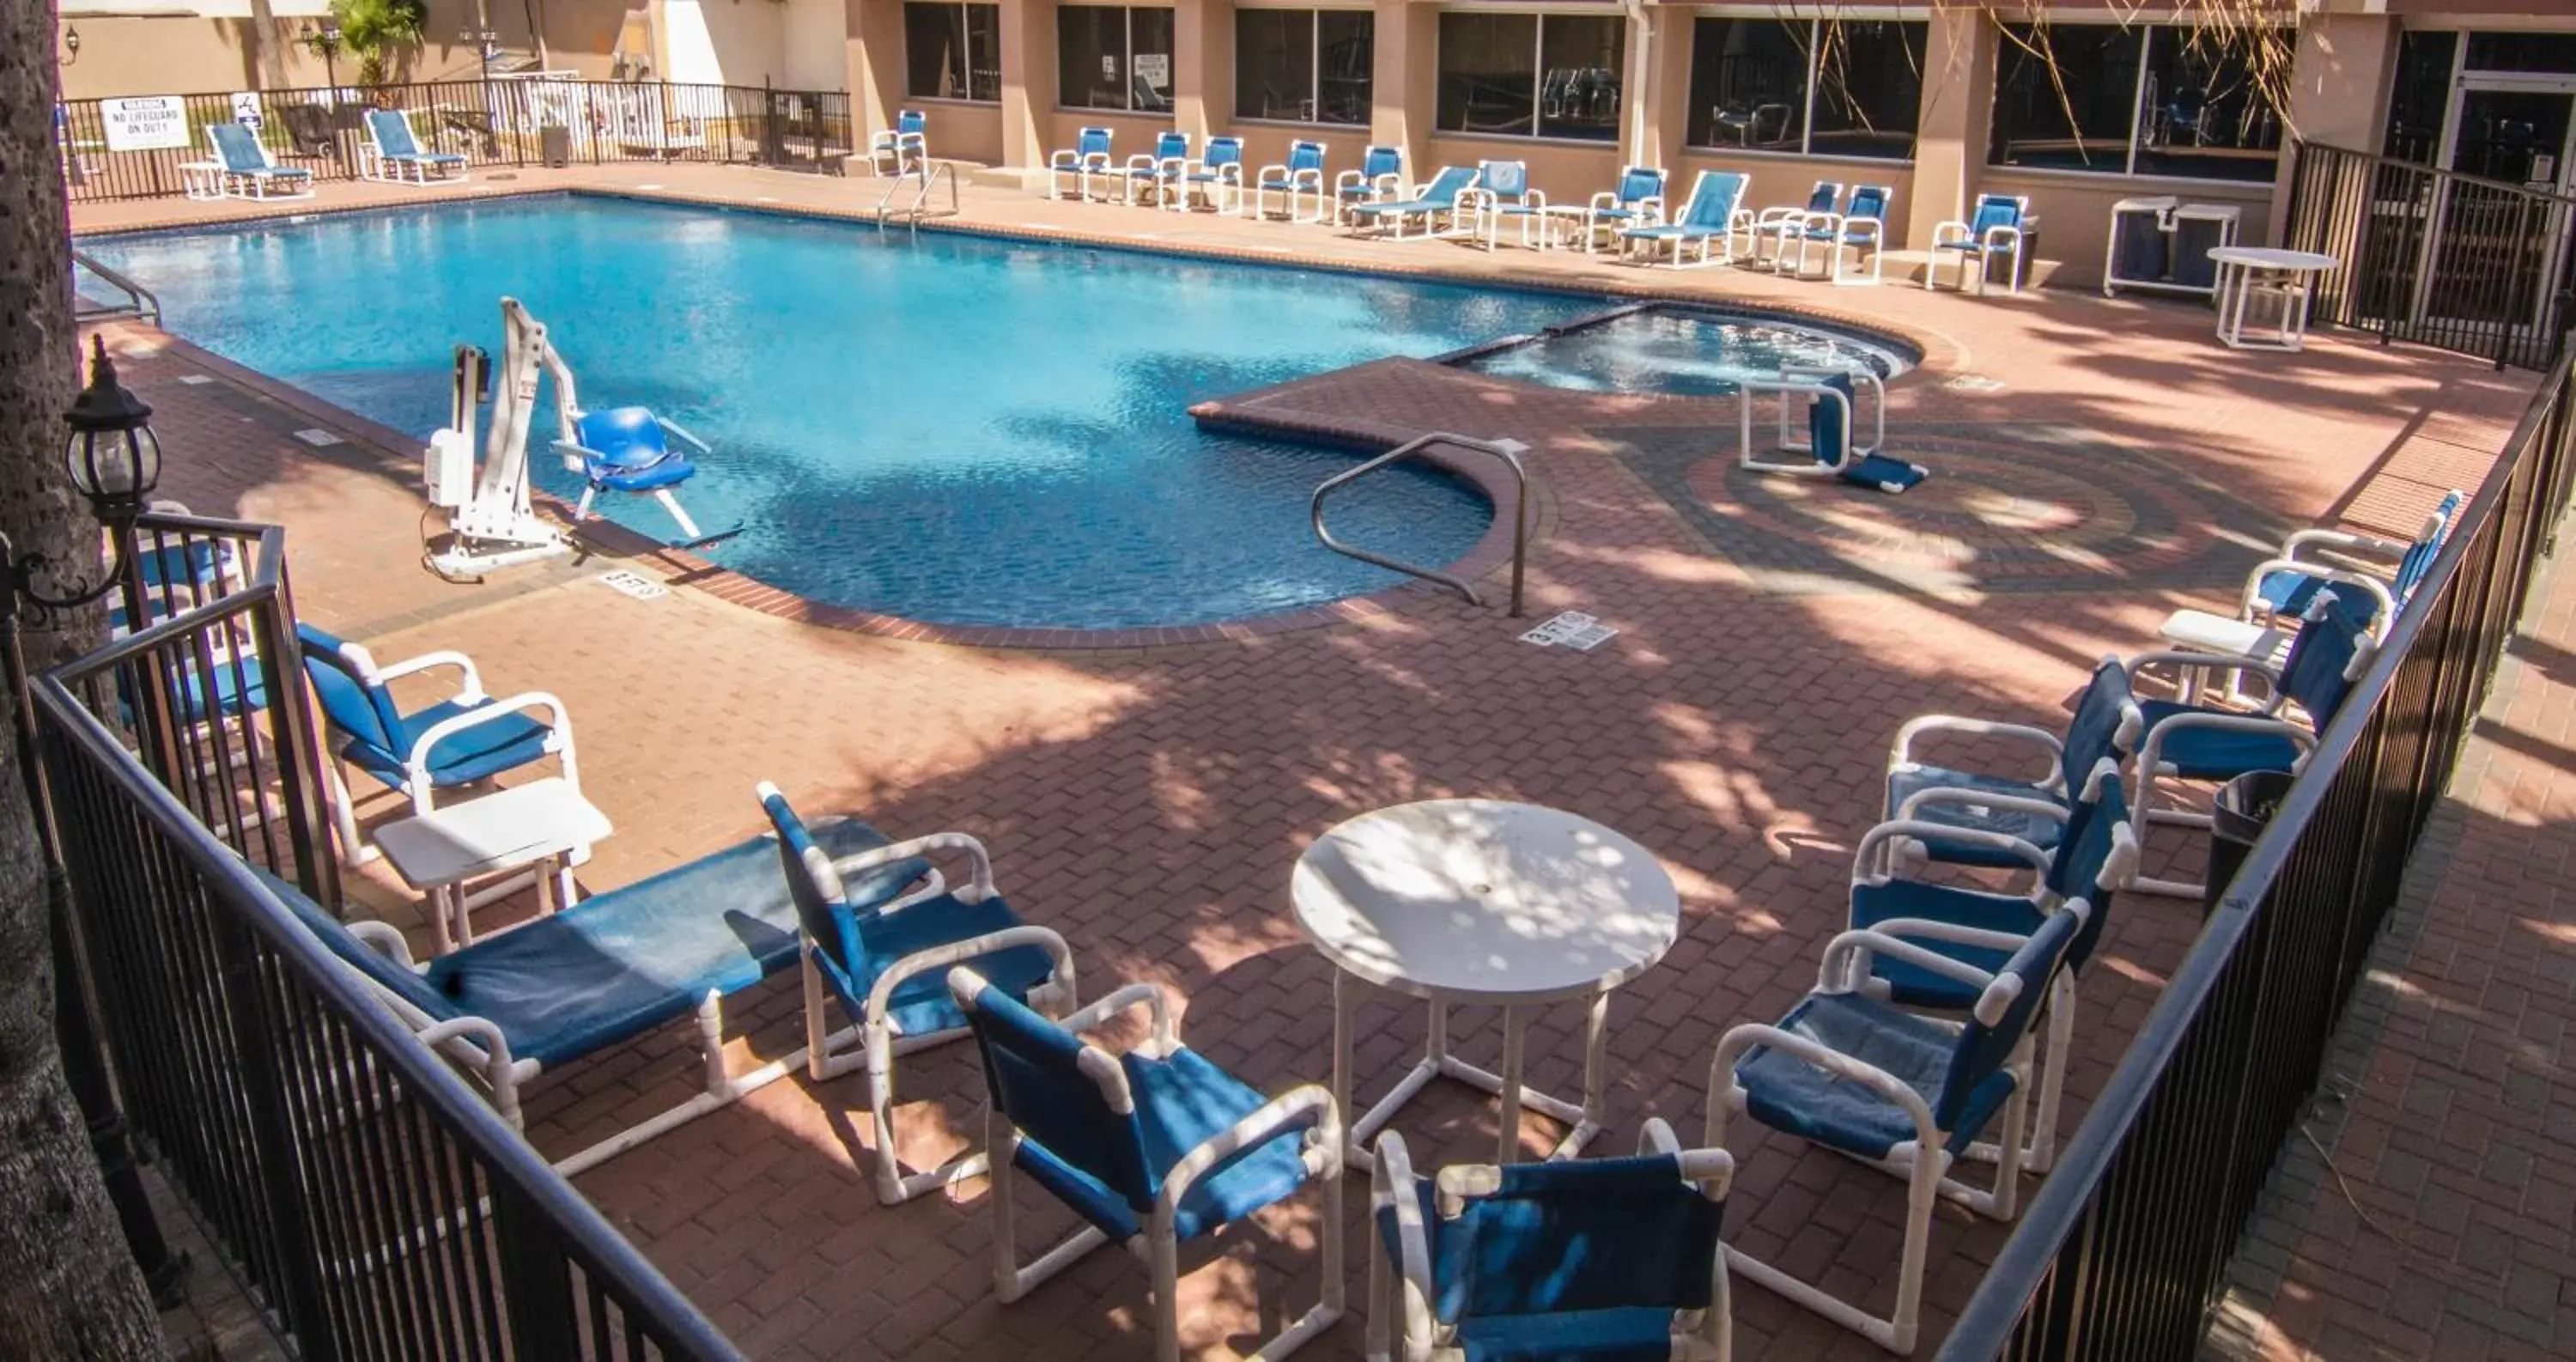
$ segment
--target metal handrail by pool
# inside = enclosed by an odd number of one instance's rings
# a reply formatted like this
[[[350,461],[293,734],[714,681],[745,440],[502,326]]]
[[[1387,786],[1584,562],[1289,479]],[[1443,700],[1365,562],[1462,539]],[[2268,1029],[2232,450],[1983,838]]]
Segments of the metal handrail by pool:
[[[158,325],[161,315],[161,307],[156,295],[117,270],[102,263],[83,251],[74,250],[71,255],[77,270],[85,270],[103,282],[121,291],[127,296],[128,303],[94,307],[79,305],[75,319],[83,323],[115,319],[134,318]]]
[[[1526,470],[1520,458],[1528,446],[1510,439],[1489,441],[1447,432],[1435,432],[1414,439],[1320,483],[1313,496],[1310,510],[1312,527],[1319,541],[1327,548],[1348,557],[1447,586],[1480,607],[1486,603],[1473,585],[1453,575],[1348,545],[1334,538],[1324,522],[1324,505],[1328,496],[1339,488],[1380,469],[1419,455],[1432,445],[1446,445],[1491,455],[1503,461],[1513,474],[1515,489],[1510,615],[1517,618],[1523,614],[1523,586],[1530,511]]]
[[[916,230],[923,217],[929,215],[928,202],[937,185],[945,181],[948,188],[948,209],[942,216],[957,217],[961,211],[955,162],[938,161],[920,177],[920,185],[907,205],[897,211],[891,203],[912,176],[898,175],[880,200],[875,212],[878,229],[882,232],[890,218],[900,215],[909,229]]]

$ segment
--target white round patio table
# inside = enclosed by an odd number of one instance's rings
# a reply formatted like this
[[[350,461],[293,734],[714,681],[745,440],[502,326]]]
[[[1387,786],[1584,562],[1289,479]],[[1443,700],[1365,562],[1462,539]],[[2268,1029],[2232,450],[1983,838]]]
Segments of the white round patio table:
[[[2208,257],[2219,266],[2217,336],[2229,348],[2296,352],[2302,349],[2315,276],[2339,267],[2341,260],[2331,255],[2286,249],[2230,246],[2210,249]],[[2281,314],[2277,326],[2267,334],[2260,331],[2249,337],[2244,330],[2249,301],[2258,286],[2281,296]]]
[[[1347,1119],[1353,1083],[1353,1024],[1361,983],[1428,1001],[1429,1031],[1424,1057],[1367,1113],[1349,1121],[1350,1159],[1370,1168],[1369,1138],[1435,1077],[1448,1076],[1501,1098],[1500,1162],[1516,1162],[1522,1108],[1531,1106],[1571,1127],[1551,1157],[1572,1156],[1602,1129],[1604,1029],[1609,992],[1660,960],[1678,936],[1679,902],[1673,882],[1653,855],[1617,832],[1572,814],[1533,805],[1478,799],[1407,803],[1352,818],[1326,831],[1298,860],[1292,876],[1292,904],[1301,930],[1336,968],[1332,1092]],[[1530,1007],[1589,998],[1583,1097],[1580,1105],[1526,1089],[1523,1080],[1524,1027]],[[1467,1063],[1448,1051],[1447,1009],[1460,1003],[1502,1007],[1504,1050],[1499,1074]]]

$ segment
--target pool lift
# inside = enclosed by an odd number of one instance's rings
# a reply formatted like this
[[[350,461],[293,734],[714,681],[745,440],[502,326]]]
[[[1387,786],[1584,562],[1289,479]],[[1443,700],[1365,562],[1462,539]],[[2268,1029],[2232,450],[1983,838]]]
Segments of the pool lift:
[[[674,490],[697,472],[688,450],[709,453],[709,446],[691,432],[641,406],[583,412],[571,368],[547,340],[547,329],[514,298],[502,299],[505,342],[500,374],[508,401],[496,403],[479,470],[474,455],[476,412],[492,394],[490,356],[478,346],[460,345],[456,350],[449,425],[430,436],[425,472],[430,505],[447,511],[449,543],[424,555],[430,570],[450,580],[477,580],[486,572],[567,554],[573,547],[563,530],[533,512],[527,452],[541,379],[553,378],[559,435],[552,446],[568,471],[582,475],[587,485],[574,511],[575,524],[592,519],[594,500],[604,491],[652,495],[674,519],[681,534],[658,542],[668,548],[693,549],[740,534],[741,525],[704,533],[679,503]]]

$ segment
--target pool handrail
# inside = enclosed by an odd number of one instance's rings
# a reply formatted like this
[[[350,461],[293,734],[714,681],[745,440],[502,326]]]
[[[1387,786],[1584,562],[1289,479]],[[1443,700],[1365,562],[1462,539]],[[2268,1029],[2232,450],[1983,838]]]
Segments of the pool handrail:
[[[1328,479],[1318,485],[1310,505],[1311,525],[1319,541],[1330,550],[1354,559],[1444,585],[1479,607],[1486,603],[1473,585],[1456,576],[1346,544],[1332,536],[1324,521],[1324,505],[1328,496],[1337,489],[1392,464],[1420,456],[1432,445],[1446,445],[1497,457],[1511,470],[1515,484],[1510,617],[1523,615],[1523,588],[1526,546],[1531,516],[1526,469],[1520,457],[1529,447],[1512,439],[1486,440],[1450,432],[1435,432],[1415,438]]]

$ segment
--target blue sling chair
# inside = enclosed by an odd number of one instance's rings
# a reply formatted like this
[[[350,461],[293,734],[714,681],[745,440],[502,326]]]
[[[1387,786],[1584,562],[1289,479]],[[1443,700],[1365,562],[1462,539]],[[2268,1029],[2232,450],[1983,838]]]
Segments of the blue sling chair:
[[[1623,169],[1617,188],[1594,194],[1589,204],[1583,227],[1585,252],[1592,255],[1605,236],[1615,242],[1617,232],[1630,227],[1652,225],[1661,221],[1666,190],[1666,172],[1656,167],[1630,166]]]
[[[1178,190],[1167,197],[1167,206],[1175,211],[1188,212],[1193,200],[1204,202],[1212,212],[1241,214],[1244,198],[1244,166],[1242,138],[1230,136],[1209,137],[1200,160],[1182,174]]]
[[[1393,201],[1401,196],[1404,180],[1404,160],[1401,148],[1387,145],[1371,145],[1364,149],[1361,167],[1338,172],[1334,180],[1332,222],[1337,226],[1350,224],[1350,209],[1365,203]]]
[[[1929,468],[1878,453],[1885,441],[1885,398],[1883,381],[1872,371],[1784,365],[1777,379],[1755,378],[1740,382],[1738,397],[1739,464],[1747,470],[1797,477],[1833,478],[1891,495],[1907,491],[1930,475]],[[1757,394],[1775,394],[1779,402],[1778,452],[1791,458],[1758,454],[1753,437],[1753,413]],[[1871,396],[1872,434],[1867,442],[1856,438],[1860,388],[1865,384]],[[1794,399],[1805,400],[1804,431],[1793,421]]]
[[[1837,284],[1876,284],[1881,282],[1886,229],[1884,224],[1893,190],[1885,185],[1855,185],[1842,209],[1815,214],[1788,224],[1779,239],[1780,251],[1774,265],[1801,278],[1806,276],[1811,251],[1822,249],[1829,265],[1825,276]],[[1846,271],[1846,258],[1866,258],[1870,267],[1866,277],[1855,267]],[[1785,246],[1794,239],[1798,249],[1794,265],[1789,264]]]
[[[1992,263],[1999,256],[2010,256],[2012,263],[2008,291],[2016,294],[2027,268],[2023,246],[2028,219],[2028,200],[2020,196],[1981,194],[1968,221],[1946,221],[1936,225],[1931,255],[1925,266],[1924,286],[1928,290],[1935,288],[1942,260],[1947,259],[1958,262],[1960,290],[1965,291],[1970,263],[1975,264],[1978,294],[1985,292]]]
[[[926,170],[928,166],[926,142],[926,117],[920,110],[899,110],[894,128],[880,130],[872,137],[868,153],[871,175],[901,176]]]
[[[2052,913],[1991,972],[1873,930],[1845,931],[1828,944],[1815,988],[1775,1024],[1739,1024],[1721,1037],[1711,1071],[1706,1146],[1723,1148],[1729,1121],[1743,1117],[1886,1171],[1908,1182],[1907,1213],[1892,1314],[1881,1318],[1728,1245],[1729,1269],[1897,1353],[1910,1353],[1916,1340],[1930,1227],[1938,1199],[1948,1197],[1991,1219],[2010,1220],[2015,1215],[2028,1101],[2033,1024],[2085,921],[2071,906]],[[1974,992],[1974,1003],[1960,1020],[1918,1015],[1871,994],[1864,984],[1889,963],[1903,963]],[[1990,1186],[1982,1189],[1953,1178],[1950,1170],[1991,1131],[1997,1158]]]
[[[1346,206],[1345,215],[1354,236],[1372,229],[1383,231],[1393,240],[1406,240],[1405,223],[1420,222],[1422,239],[1455,234],[1465,229],[1461,224],[1471,222],[1472,201],[1466,196],[1478,181],[1479,173],[1474,167],[1445,166],[1410,199],[1369,201]]]
[[[2299,618],[2320,591],[2337,582],[2364,593],[2373,607],[2372,633],[2380,638],[2412,599],[2444,545],[2466,495],[2455,488],[2442,497],[2411,541],[2401,542],[2341,530],[2309,529],[2290,534],[2275,554],[2248,572],[2234,617],[2190,609],[2173,612],[2160,629],[2162,640],[2176,648],[2256,657],[2276,662],[2284,658]]]
[[[1118,177],[1123,186],[1123,199],[1127,204],[1159,203],[1179,194],[1191,164],[1189,134],[1173,131],[1158,133],[1154,151],[1131,156]]]
[[[1788,243],[1804,231],[1807,226],[1833,216],[1842,198],[1843,186],[1840,182],[1820,181],[1814,184],[1807,200],[1799,205],[1777,205],[1761,209],[1755,216],[1750,248],[1757,264],[1761,261],[1764,244],[1768,242],[1771,253],[1769,262],[1775,270],[1786,270],[1788,266]]]
[[[259,200],[282,198],[309,198],[314,194],[312,174],[304,168],[276,166],[254,130],[238,122],[224,121],[206,124],[204,130],[217,167],[218,183],[223,196]]]
[[[421,147],[405,114],[398,109],[373,109],[365,114],[369,143],[360,149],[360,178],[425,184],[454,175],[450,183],[461,182],[469,158],[461,154],[428,152]]]
[[[1040,1016],[972,969],[960,966],[947,976],[952,996],[972,1024],[987,1080],[986,1144],[991,1171],[996,1294],[1012,1303],[1104,1243],[1119,1242],[1149,1265],[1159,1359],[1178,1360],[1178,1248],[1320,1183],[1322,1299],[1261,1348],[1259,1357],[1279,1359],[1322,1334],[1344,1311],[1342,1190],[1344,1125],[1330,1094],[1318,1084],[1302,1084],[1270,1100],[1179,1042],[1164,995],[1154,984],[1127,985],[1058,1022]],[[1025,1268],[1016,1262],[1013,1168],[1049,1191],[1087,1224]],[[1116,1056],[1080,1036],[1138,1005],[1147,1008],[1151,1028],[1146,1042]]]
[[[1519,243],[1525,247],[1532,245],[1531,230],[1534,224],[1543,224],[1546,207],[1545,195],[1531,186],[1526,161],[1480,161],[1475,183],[1460,196],[1454,228],[1480,240],[1489,253],[1498,246],[1502,221],[1509,219],[1517,222]]]
[[[1736,236],[1752,231],[1754,216],[1740,205],[1749,179],[1738,172],[1702,171],[1696,179],[1689,200],[1673,221],[1625,228],[1618,233],[1623,250],[1634,252],[1642,247],[1648,264],[1652,264],[1656,246],[1670,244],[1668,266],[1679,270],[1734,262]],[[1696,260],[1686,259],[1688,248],[1697,247]]]
[[[1730,1353],[1732,1321],[1721,1222],[1734,1164],[1724,1149],[1683,1150],[1665,1121],[1649,1118],[1634,1157],[1446,1167],[1429,1179],[1415,1174],[1403,1139],[1390,1130],[1377,1140],[1371,1199],[1372,1243],[1366,1351],[1370,1359],[1394,1358],[1390,1335],[1399,1329],[1403,1362],[1453,1358],[1546,1359],[1550,1362],[1627,1362],[1631,1358],[1722,1362]]]
[[[1074,177],[1077,198],[1088,200],[1094,197],[1093,182],[1096,177],[1104,185],[1120,182],[1112,157],[1113,129],[1106,127],[1084,127],[1079,130],[1076,148],[1055,150],[1049,155],[1048,198],[1060,200],[1065,177]]]
[[[755,792],[770,822],[799,926],[809,1075],[817,1083],[863,1068],[875,1151],[873,1180],[880,1203],[891,1204],[985,1172],[982,1152],[907,1175],[897,1158],[892,1114],[896,1057],[967,1036],[966,1018],[946,993],[945,970],[971,963],[1011,996],[1041,1010],[1068,1010],[1076,1000],[1075,968],[1069,945],[1054,931],[1024,924],[994,887],[990,857],[980,842],[963,833],[933,834],[835,859],[808,829],[775,786],[764,782]],[[898,901],[875,904],[849,894],[851,879],[864,883],[887,864],[921,860],[934,852],[964,855],[973,869],[965,885],[951,889],[943,880]],[[844,1032],[830,1029],[827,1008],[834,1001],[854,1025]]]
[[[1277,194],[1287,219],[1294,222],[1323,222],[1332,209],[1325,177],[1327,149],[1321,142],[1298,140],[1291,142],[1285,163],[1261,167],[1252,181],[1250,202],[1244,211],[1254,219],[1266,219],[1270,212],[1270,197]],[[1311,212],[1299,208],[1301,199],[1312,199]]]
[[[1886,775],[1883,820],[1904,820],[1927,827],[1904,844],[1907,853],[1940,863],[2000,868],[2020,866],[2019,856],[1997,849],[1991,838],[2000,837],[2047,852],[2055,852],[2075,799],[2097,764],[2106,758],[2123,763],[2134,750],[2145,726],[2123,660],[2110,656],[2098,663],[2062,735],[2027,725],[1940,714],[1921,716],[1903,724],[1893,741]],[[2001,775],[1942,765],[1926,759],[1922,750],[1947,737],[1963,737],[1987,745],[2010,744],[2043,756],[2045,764],[2036,776]],[[1951,836],[1939,829],[1981,834],[1977,837]]]

